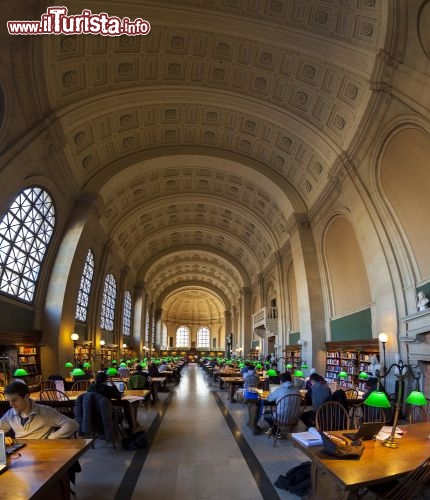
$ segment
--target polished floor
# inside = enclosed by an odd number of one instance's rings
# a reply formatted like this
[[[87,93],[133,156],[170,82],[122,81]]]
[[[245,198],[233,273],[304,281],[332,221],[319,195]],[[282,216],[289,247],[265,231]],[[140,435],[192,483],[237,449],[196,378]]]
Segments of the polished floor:
[[[260,500],[294,500],[298,498],[284,490],[275,488],[273,484],[279,474],[283,474],[292,467],[306,460],[305,456],[287,440],[280,440],[275,448],[273,442],[264,435],[254,436],[246,425],[248,408],[240,403],[229,403],[226,391],[219,391],[218,384],[213,382],[198,365],[190,364],[183,369],[180,385],[170,387],[170,393],[160,393],[160,400],[151,408],[140,407],[138,417],[140,426],[147,431],[150,444],[148,448],[132,452],[124,451],[118,443],[117,450],[103,441],[97,440],[94,449],[89,450],[80,460],[83,470],[77,477],[75,500],[103,499],[126,500],[130,499],[161,500]]]

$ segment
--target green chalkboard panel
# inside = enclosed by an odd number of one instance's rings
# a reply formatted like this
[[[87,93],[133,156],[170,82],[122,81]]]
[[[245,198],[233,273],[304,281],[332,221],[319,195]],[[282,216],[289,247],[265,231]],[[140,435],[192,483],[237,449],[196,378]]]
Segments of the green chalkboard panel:
[[[289,339],[289,344],[287,345],[295,345],[297,344],[299,339],[300,339],[300,333],[299,331],[297,332],[291,332],[290,335]]]
[[[371,310],[368,308],[363,310],[341,318],[331,320],[331,341],[360,340],[372,339]]]

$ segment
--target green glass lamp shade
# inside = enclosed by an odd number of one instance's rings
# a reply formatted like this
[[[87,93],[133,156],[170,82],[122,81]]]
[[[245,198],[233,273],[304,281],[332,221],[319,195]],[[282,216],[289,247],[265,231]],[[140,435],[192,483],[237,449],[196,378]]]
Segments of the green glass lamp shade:
[[[89,362],[85,362],[83,365],[84,368],[91,368],[91,364]]]
[[[129,359],[127,360],[126,361],[127,366],[128,365],[131,364],[132,361]]]
[[[244,363],[239,363],[239,368],[242,368],[246,365]]]
[[[125,362],[121,362],[123,363],[120,363],[119,367],[123,368],[127,368],[125,367],[127,366]]]
[[[65,368],[73,368],[73,364],[70,362],[66,362],[65,364]]]
[[[360,372],[359,377],[360,380],[367,380],[369,377],[369,375],[365,372]]]
[[[419,391],[412,391],[408,397],[407,396],[406,403],[407,403],[418,406],[424,406],[428,403],[423,393]]]
[[[295,370],[293,374],[294,377],[303,377],[303,372],[300,370]]]
[[[261,369],[262,367],[261,363],[257,363],[256,366],[257,369]]]
[[[75,368],[72,372],[72,374],[71,372],[72,377],[78,376],[82,376],[86,374],[85,373],[82,369],[78,368]]]
[[[291,370],[292,369],[292,365],[293,364],[290,363],[286,364],[286,368],[287,370]]]
[[[14,373],[14,377],[21,377],[28,376],[29,374],[26,370],[22,368],[17,368]]]
[[[114,358],[111,362],[112,366],[113,365],[117,364],[117,360],[115,359]]]
[[[308,369],[309,368],[306,362],[302,364],[301,368],[304,369]]]
[[[344,371],[340,371],[338,375],[338,377],[342,379],[346,379],[348,376],[348,374]]]
[[[364,404],[369,406],[381,408],[390,408],[390,403],[385,393],[384,393],[380,391],[374,391],[365,399]]]
[[[269,371],[268,369],[266,373],[268,377],[272,376],[277,376],[277,372],[273,369],[269,369]]]
[[[111,367],[107,369],[106,374],[109,376],[114,376],[118,375],[118,370],[116,369],[117,368]]]
[[[147,367],[146,363],[140,363],[140,366],[142,366],[142,368],[146,368]]]

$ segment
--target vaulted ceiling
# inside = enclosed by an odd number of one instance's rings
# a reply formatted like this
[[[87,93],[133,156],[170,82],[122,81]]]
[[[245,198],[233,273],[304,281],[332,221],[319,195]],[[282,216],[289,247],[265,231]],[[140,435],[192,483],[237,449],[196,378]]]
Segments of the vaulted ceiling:
[[[139,16],[152,24],[148,36],[41,36],[45,92],[58,121],[73,181],[80,191],[100,194],[105,206],[103,217],[108,232],[155,299],[169,297],[173,290],[206,301],[205,311],[228,307],[236,301],[241,287],[248,287],[266,267],[272,254],[289,240],[288,223],[294,213],[306,214],[325,192],[337,160],[354,146],[372,95],[371,85],[375,84],[377,55],[386,42],[386,2],[371,0],[225,0],[87,1],[64,1],[71,15],[86,9],[132,19]]]

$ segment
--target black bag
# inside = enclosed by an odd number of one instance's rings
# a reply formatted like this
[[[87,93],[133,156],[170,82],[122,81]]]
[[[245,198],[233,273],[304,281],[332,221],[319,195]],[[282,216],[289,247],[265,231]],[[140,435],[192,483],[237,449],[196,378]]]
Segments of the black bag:
[[[128,437],[124,437],[122,440],[122,445],[124,449],[128,451],[132,451],[143,448],[147,447],[148,443],[145,431],[140,431],[135,433]]]
[[[301,496],[307,495],[311,489],[311,462],[307,461],[291,469],[284,475],[280,475],[274,484],[278,488],[287,490],[296,495]]]
[[[359,459],[364,451],[364,446],[360,439],[350,442],[346,439],[341,436],[331,434],[319,431],[322,438],[324,447],[324,453],[342,459]]]

